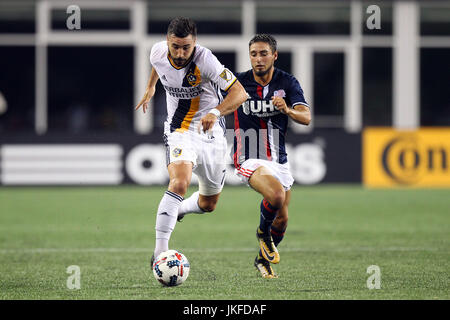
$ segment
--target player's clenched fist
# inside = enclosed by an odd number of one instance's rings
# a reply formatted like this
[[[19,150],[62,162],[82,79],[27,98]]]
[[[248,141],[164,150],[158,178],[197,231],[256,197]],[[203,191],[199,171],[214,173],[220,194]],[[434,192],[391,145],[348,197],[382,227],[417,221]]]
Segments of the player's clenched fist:
[[[199,124],[198,131],[206,132],[212,129],[214,125],[217,120],[217,116],[211,113],[207,113],[203,118],[202,117]]]
[[[285,100],[281,97],[273,97],[272,102],[272,103],[280,112],[284,114],[288,114],[289,110],[289,109],[286,104]]]

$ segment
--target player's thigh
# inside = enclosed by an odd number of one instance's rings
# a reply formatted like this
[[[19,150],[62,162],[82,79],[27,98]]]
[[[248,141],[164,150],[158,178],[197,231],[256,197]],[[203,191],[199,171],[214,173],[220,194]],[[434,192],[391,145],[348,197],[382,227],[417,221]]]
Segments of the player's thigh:
[[[199,148],[195,149],[199,157],[194,172],[197,176],[199,181],[200,203],[211,203],[215,204],[217,202],[224,185],[226,174],[226,139],[223,137],[218,137],[212,142],[199,141]]]
[[[199,206],[205,211],[209,212],[214,210],[219,198],[224,185],[226,170],[224,166],[219,165],[214,168],[208,167],[209,166],[204,167],[201,165],[196,166],[195,174],[197,175],[199,184]]]
[[[190,161],[182,160],[172,162],[168,165],[169,181],[170,179],[169,186],[168,190],[181,195],[184,195],[186,192],[191,180],[192,174],[193,163]]]
[[[199,204],[200,208],[205,211],[210,212],[214,210],[218,201],[225,182],[226,168],[224,163],[202,163],[197,165],[194,172],[197,175],[199,187]]]
[[[249,185],[255,190],[261,194],[273,205],[281,207],[285,201],[285,191],[283,187],[279,181],[272,175],[272,171],[267,168],[263,166],[259,166],[253,173],[249,179]]]

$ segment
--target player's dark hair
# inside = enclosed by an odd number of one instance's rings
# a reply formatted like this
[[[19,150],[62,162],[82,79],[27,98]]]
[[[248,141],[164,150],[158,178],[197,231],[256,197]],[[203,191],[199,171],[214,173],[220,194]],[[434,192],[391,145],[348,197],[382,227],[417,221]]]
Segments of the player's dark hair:
[[[250,40],[249,45],[249,47],[253,44],[257,42],[261,42],[268,43],[273,53],[276,51],[277,51],[277,42],[275,38],[271,35],[267,34],[257,34]]]
[[[194,37],[198,36],[197,35],[197,28],[196,24],[192,19],[184,17],[176,17],[169,23],[167,34],[170,35],[172,34],[180,38],[184,38],[188,36],[190,34]]]

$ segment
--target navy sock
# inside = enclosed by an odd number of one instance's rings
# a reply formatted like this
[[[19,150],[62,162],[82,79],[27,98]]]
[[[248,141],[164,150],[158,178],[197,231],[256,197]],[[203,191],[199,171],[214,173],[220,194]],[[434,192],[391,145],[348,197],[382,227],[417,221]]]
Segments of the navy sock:
[[[276,216],[277,212],[279,208],[277,208],[271,205],[267,200],[263,199],[260,206],[261,213],[260,216],[260,223],[259,228],[261,232],[265,235],[269,235],[272,223]]]
[[[271,233],[273,241],[276,247],[282,240],[283,240],[286,229],[279,229],[272,226],[271,229]]]
[[[286,229],[282,230],[275,228],[272,225],[271,228],[271,235],[275,246],[277,247],[279,243],[283,240],[285,232]],[[259,254],[259,258],[262,258],[262,254],[260,249]]]

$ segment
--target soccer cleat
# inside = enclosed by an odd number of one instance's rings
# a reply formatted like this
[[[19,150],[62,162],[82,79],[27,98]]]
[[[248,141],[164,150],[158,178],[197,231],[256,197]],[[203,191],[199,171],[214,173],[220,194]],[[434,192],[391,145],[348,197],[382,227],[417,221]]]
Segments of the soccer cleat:
[[[270,264],[269,261],[268,261],[259,255],[255,257],[254,265],[261,274],[263,278],[268,279],[278,278],[278,277],[275,273]]]
[[[177,221],[179,222],[183,222],[182,221],[185,215],[183,212],[183,214],[179,214],[177,217]]]
[[[260,248],[262,255],[262,257],[268,261],[268,262],[276,264],[280,262],[280,256],[278,251],[276,247],[270,234],[268,235],[264,235],[258,227],[257,230],[256,234],[257,238],[259,241]]]

